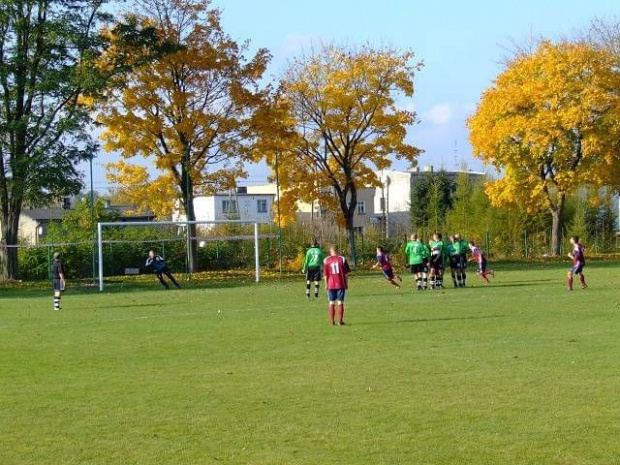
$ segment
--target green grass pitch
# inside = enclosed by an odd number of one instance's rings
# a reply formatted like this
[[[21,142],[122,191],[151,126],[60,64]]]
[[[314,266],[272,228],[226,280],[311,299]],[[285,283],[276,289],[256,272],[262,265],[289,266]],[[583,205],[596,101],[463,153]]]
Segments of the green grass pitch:
[[[416,294],[409,275],[400,291],[394,291],[378,274],[354,276],[347,296],[347,327],[328,327],[324,290],[318,301],[305,302],[303,280],[260,283],[226,281],[223,286],[166,291],[156,286],[105,293],[67,292],[62,311],[53,312],[51,292],[0,289],[0,464],[583,464],[620,464],[620,319],[619,268],[613,263],[594,263],[586,268],[590,289],[569,293],[564,289],[565,265],[504,265],[490,287],[483,287],[472,273],[473,288],[453,289],[447,278],[445,291]]]

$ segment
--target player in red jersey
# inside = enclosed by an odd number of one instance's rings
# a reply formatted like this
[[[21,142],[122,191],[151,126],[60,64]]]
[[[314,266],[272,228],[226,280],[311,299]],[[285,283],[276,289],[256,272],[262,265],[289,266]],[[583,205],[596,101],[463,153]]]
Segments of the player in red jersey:
[[[333,244],[330,248],[330,256],[325,259],[324,264],[324,277],[329,300],[328,319],[330,325],[334,325],[335,317],[340,326],[344,325],[344,319],[345,306],[344,308],[345,293],[348,286],[347,281],[347,274],[350,270],[349,266],[345,258],[339,255],[337,247]]]
[[[395,288],[395,289],[399,289],[400,287],[396,281],[402,282],[402,278],[398,275],[395,275],[390,260],[389,255],[385,251],[383,247],[377,247],[377,263],[372,267],[375,268],[380,267],[382,270],[385,277]]]
[[[477,263],[477,274],[483,279],[484,283],[488,285],[490,282],[487,276],[490,275],[495,276],[495,272],[491,269],[487,269],[487,261],[484,253],[481,248],[476,245],[473,241],[469,241],[469,246],[472,256],[470,260]]]
[[[573,266],[569,269],[567,277],[567,290],[572,291],[573,289],[573,274],[578,274],[582,290],[587,288],[587,286],[583,272],[583,269],[585,265],[584,246],[581,244],[578,236],[571,236],[570,242],[574,247],[572,252],[567,256],[573,260]]]

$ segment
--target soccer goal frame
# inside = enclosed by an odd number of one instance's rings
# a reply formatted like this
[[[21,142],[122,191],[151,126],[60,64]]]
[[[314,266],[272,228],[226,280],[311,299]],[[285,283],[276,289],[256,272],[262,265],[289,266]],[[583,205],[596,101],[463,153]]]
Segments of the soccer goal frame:
[[[104,241],[104,229],[107,227],[127,227],[131,226],[138,227],[169,226],[174,226],[185,229],[187,248],[188,255],[190,248],[189,244],[193,240],[199,239],[191,237],[190,230],[190,225],[214,225],[223,224],[254,225],[253,235],[245,237],[231,237],[232,240],[247,239],[253,239],[254,247],[255,269],[255,282],[260,282],[260,248],[259,239],[260,239],[259,228],[260,222],[241,220],[212,220],[208,221],[139,221],[117,222],[99,222],[97,226],[98,273],[99,291],[103,293],[104,287],[104,278],[103,245],[107,243],[111,243],[116,241]],[[221,238],[225,240],[225,236]]]

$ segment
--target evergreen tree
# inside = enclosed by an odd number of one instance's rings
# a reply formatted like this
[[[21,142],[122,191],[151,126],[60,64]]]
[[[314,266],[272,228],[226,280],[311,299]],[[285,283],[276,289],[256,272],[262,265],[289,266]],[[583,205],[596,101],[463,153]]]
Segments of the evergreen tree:
[[[411,193],[411,202],[410,209],[412,225],[413,229],[423,234],[432,233],[442,229],[445,224],[446,214],[452,206],[453,197],[456,187],[455,182],[448,177],[445,172],[441,171],[438,173],[421,173],[413,187]]]

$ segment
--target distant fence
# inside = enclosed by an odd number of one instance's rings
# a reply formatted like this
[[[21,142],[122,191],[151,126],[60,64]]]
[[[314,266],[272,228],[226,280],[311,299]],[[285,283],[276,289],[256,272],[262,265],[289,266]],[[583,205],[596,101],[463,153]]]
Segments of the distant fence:
[[[166,258],[167,263],[177,272],[187,272],[186,240],[174,234],[161,234],[160,237],[115,237],[105,241],[103,246],[104,260],[104,276],[124,275],[126,268],[138,268],[140,273],[149,272],[143,267],[149,249],[154,249]],[[260,251],[260,266],[266,269],[278,269],[281,262],[285,270],[297,271],[301,269],[305,252],[315,237],[325,249],[331,244],[336,244],[345,254],[348,247],[348,236],[345,230],[332,227],[324,230],[296,225],[283,230],[281,245],[276,229],[268,228],[261,232]],[[89,241],[77,242],[58,242],[35,245],[22,244],[15,246],[18,250],[20,278],[24,280],[41,280],[49,278],[54,251],[62,252],[71,279],[92,279],[96,274],[96,244]],[[195,238],[197,242],[203,242],[203,247],[198,247],[198,258],[201,271],[251,268],[254,261],[252,235],[236,229],[225,234],[221,231]],[[466,231],[461,231],[463,238],[474,238],[492,259],[533,259],[549,255],[550,235],[545,231],[502,234],[487,232],[470,237]],[[404,265],[404,250],[409,234],[403,229],[387,238],[381,228],[371,227],[355,235],[358,265],[364,268],[374,262],[377,246],[383,246],[389,251],[395,264]],[[620,254],[620,237],[614,234],[582,237],[588,255]],[[562,242],[562,256],[569,252],[570,246],[567,236]],[[0,243],[0,249],[8,247]]]

